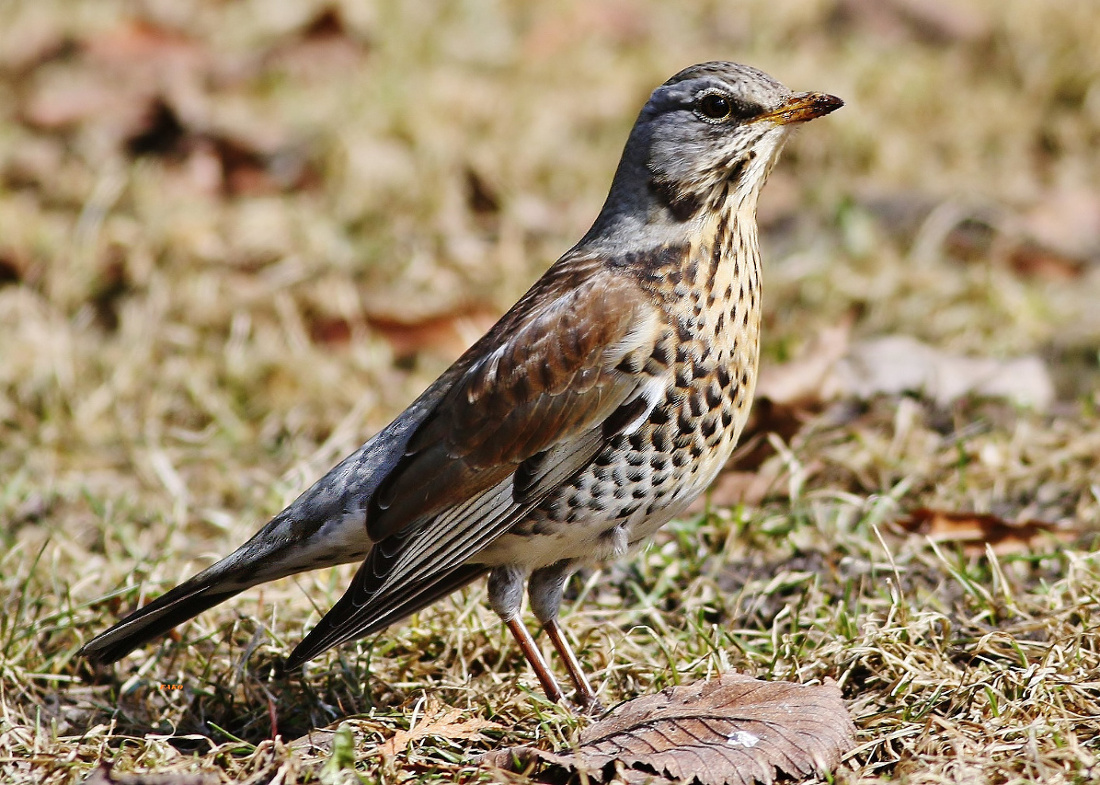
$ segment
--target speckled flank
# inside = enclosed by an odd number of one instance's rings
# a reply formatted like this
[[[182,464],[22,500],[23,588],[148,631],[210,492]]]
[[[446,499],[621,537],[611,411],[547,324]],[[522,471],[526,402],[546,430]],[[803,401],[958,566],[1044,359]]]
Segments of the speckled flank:
[[[624,372],[649,377],[659,385],[659,397],[642,424],[630,433],[615,434],[589,465],[568,480],[478,559],[486,564],[519,563],[532,570],[565,559],[590,562],[613,558],[646,538],[695,499],[707,487],[732,452],[748,414],[756,377],[760,324],[760,273],[754,219],[725,209],[709,218],[713,224],[697,236],[713,238],[712,242],[683,245],[648,257],[652,263],[628,265],[640,285],[658,304],[661,320],[651,343],[625,356],[617,367]]]

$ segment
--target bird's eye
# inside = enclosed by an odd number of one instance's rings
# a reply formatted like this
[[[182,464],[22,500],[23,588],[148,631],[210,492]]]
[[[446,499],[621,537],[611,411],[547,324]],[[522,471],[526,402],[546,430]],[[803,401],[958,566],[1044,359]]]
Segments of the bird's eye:
[[[698,101],[698,111],[706,118],[713,121],[721,121],[729,119],[733,111],[733,107],[729,98],[724,95],[717,93],[710,93],[701,97]]]

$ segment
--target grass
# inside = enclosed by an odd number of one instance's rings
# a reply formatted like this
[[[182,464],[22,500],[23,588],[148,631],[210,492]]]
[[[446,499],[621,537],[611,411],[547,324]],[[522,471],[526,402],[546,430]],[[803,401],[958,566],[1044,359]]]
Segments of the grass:
[[[1100,771],[1100,637],[1097,633],[1100,419],[1097,203],[1100,73],[1090,35],[1100,16],[1091,0],[872,4],[812,0],[726,4],[502,3],[342,5],[337,19],[302,37],[319,4],[41,2],[0,7],[0,780],[79,783],[100,760],[115,760],[115,771],[203,771],[222,782],[316,782],[331,751],[321,730],[346,719],[354,735],[354,768],[367,781],[478,781],[477,753],[510,743],[567,744],[579,722],[546,701],[476,585],[383,634],[327,654],[290,679],[272,668],[343,591],[353,568],[308,574],[250,591],[102,672],[74,658],[79,646],[122,614],[224,554],[400,410],[587,228],[600,206],[624,138],[648,90],[684,65],[716,57],[753,63],[795,88],[840,94],[847,106],[794,138],[765,193],[761,211],[766,268],[765,365],[796,358],[822,330],[851,318],[855,338],[908,333],[947,351],[1002,358],[1035,353],[1052,369],[1059,401],[1047,412],[970,399],[942,408],[916,396],[834,404],[810,419],[759,470],[775,482],[758,504],[714,499],[707,510],[668,526],[642,555],[573,580],[564,621],[607,704],[733,668],[761,678],[840,681],[859,729],[859,746],[837,774],[839,782],[1088,782]],[[1069,534],[1035,539],[1024,553],[975,555],[902,532],[893,522],[919,506],[1055,521]],[[423,736],[394,758],[380,755],[381,742],[451,708],[496,724],[474,739]],[[160,153],[135,155],[132,141],[156,93],[171,99],[186,136]]]

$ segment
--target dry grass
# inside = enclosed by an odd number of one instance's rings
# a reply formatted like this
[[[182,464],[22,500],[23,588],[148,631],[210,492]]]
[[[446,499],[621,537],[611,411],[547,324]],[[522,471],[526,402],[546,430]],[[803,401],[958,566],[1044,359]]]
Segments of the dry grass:
[[[533,677],[474,587],[382,635],[326,655],[293,680],[271,676],[271,666],[342,592],[350,570],[318,572],[249,592],[100,674],[73,657],[80,644],[126,611],[226,552],[399,410],[442,369],[488,313],[499,312],[584,231],[600,206],[625,134],[649,89],[683,65],[715,57],[753,63],[795,88],[829,90],[849,104],[792,142],[761,207],[767,268],[766,362],[790,358],[825,327],[852,316],[857,337],[902,332],[951,350],[998,357],[1038,352],[1054,369],[1061,401],[1047,414],[972,400],[945,412],[913,397],[826,411],[770,460],[781,480],[758,506],[722,507],[670,526],[642,556],[573,582],[567,625],[608,703],[731,668],[764,678],[840,680],[860,729],[860,746],[837,776],[842,782],[1082,782],[1096,780],[1100,753],[1100,567],[1092,551],[1100,528],[1098,346],[1100,126],[1099,6],[1091,0],[886,4],[816,0],[727,3],[345,3],[347,35],[303,51],[296,36],[319,7],[310,4],[39,1],[0,7],[0,593],[0,780],[77,783],[103,758],[122,771],[203,770],[226,782],[317,779],[328,750],[288,742],[353,715],[356,767],[365,780],[476,781],[476,752],[507,743],[565,744],[577,722],[539,697]],[[285,152],[313,181],[225,194],[210,185],[210,156],[127,156],[136,96],[116,106],[81,79],[112,57],[173,97],[186,125]],[[1027,554],[972,556],[899,533],[890,522],[919,505],[1063,522],[1074,540],[1037,540]],[[135,15],[188,36],[198,65],[145,73],[114,34]],[[477,740],[425,737],[396,758],[382,759],[377,744],[446,706],[499,724]],[[385,324],[435,318],[447,339],[397,348]],[[70,110],[91,95],[99,102],[85,117],[50,127],[42,112]],[[1042,266],[1019,252],[1022,233],[1042,240]],[[961,246],[939,218],[980,231]],[[893,7],[932,9],[916,21]]]

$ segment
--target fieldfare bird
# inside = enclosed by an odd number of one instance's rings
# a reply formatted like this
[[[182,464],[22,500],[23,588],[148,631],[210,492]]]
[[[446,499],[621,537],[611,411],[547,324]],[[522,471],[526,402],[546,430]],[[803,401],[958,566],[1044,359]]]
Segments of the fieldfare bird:
[[[755,386],[761,316],[761,277],[756,218],[757,198],[792,126],[835,111],[843,102],[825,93],[794,93],[758,69],[712,61],[685,69],[654,90],[632,129],[603,209],[587,234],[555,263],[499,321],[396,419],[312,486],[236,551],[130,615],[83,647],[85,657],[105,664],[251,586],[307,570],[362,560],[348,591],[297,646],[285,664],[292,669],[336,645],[379,631],[487,573],[489,604],[509,627],[551,701],[564,696],[520,616],[525,579],[532,612],[564,661],[582,707],[598,706],[596,696],[557,621],[564,585],[577,567],[617,558],[644,541],[703,492],[731,454],[746,419]]]

